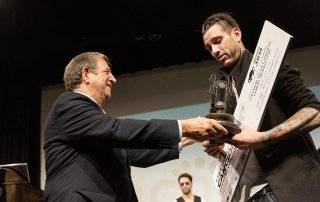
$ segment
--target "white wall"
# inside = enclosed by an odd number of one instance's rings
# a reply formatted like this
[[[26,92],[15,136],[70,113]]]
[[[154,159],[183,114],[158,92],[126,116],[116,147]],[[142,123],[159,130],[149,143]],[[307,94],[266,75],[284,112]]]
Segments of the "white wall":
[[[199,115],[203,115],[207,112],[206,105],[210,100],[209,96],[206,92],[208,85],[208,76],[217,69],[217,65],[211,61],[203,61],[205,62],[181,65],[128,75],[118,78],[118,83],[112,93],[112,99],[110,105],[106,111],[115,116],[120,116],[135,115],[136,118],[163,118],[166,116],[173,118],[183,118],[196,115],[198,109]],[[188,171],[194,176],[194,192],[200,194],[209,201],[213,201],[217,199],[217,195],[214,190],[211,178],[211,174],[217,162],[210,158],[204,153],[199,145],[195,145],[185,149],[182,153],[180,159],[146,169],[138,169],[134,168],[132,173],[134,182],[140,202],[161,201],[168,201],[180,195],[176,179],[181,172]],[[302,49],[298,49],[290,51],[287,57],[287,61],[293,66],[299,67],[302,71],[307,85],[311,86],[320,84],[319,74],[317,69],[320,64],[320,46]],[[41,127],[43,128],[46,117],[54,100],[63,90],[63,85],[57,85],[43,88],[42,95],[41,118]],[[45,176],[44,168],[43,151],[41,151],[42,156],[41,183],[43,188]],[[189,112],[187,113],[181,113],[178,111]]]

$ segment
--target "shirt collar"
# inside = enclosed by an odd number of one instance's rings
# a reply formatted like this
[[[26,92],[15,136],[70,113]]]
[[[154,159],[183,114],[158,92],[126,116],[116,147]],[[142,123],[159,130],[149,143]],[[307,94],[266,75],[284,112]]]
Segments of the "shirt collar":
[[[73,90],[73,92],[83,95],[87,97],[98,105],[103,112],[104,113],[106,114],[105,110],[102,108],[94,98],[87,94],[86,93],[75,90]]]

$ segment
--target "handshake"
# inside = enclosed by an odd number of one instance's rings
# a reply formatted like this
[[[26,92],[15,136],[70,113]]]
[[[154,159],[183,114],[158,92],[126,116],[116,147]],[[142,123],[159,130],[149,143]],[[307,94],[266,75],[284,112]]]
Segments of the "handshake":
[[[192,144],[196,142],[202,142],[203,147],[205,152],[214,157],[218,159],[220,154],[221,154],[224,143],[232,144],[233,145],[240,149],[255,149],[262,148],[270,142],[272,142],[271,136],[268,131],[263,132],[259,132],[252,129],[249,127],[240,126],[241,130],[236,134],[228,134],[228,130],[216,121],[217,120],[200,117],[196,118],[181,120],[182,129],[182,133],[181,146],[184,147]]]
[[[193,118],[181,120],[182,129],[182,133],[181,146],[184,147],[192,144],[196,142],[202,142],[205,152],[214,157],[218,158],[218,155],[221,153],[224,142],[228,142],[228,132],[226,128],[225,128],[215,120],[202,117]]]
[[[182,138],[184,139],[188,139],[193,140],[193,142],[197,141],[200,142],[221,139],[225,139],[228,134],[228,133],[227,129],[217,122],[216,120],[202,117],[197,117],[199,118],[193,118],[181,120],[182,132]]]

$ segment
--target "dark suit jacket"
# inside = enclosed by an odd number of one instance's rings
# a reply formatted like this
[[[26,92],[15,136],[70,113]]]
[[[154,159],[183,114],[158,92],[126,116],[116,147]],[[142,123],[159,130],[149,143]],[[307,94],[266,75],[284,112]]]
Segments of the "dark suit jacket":
[[[178,125],[176,120],[152,120],[148,121],[124,119],[123,120],[104,114],[100,107],[94,102],[86,96],[73,92],[68,92],[61,95],[56,101],[48,117],[44,131],[46,168],[47,176],[45,190],[45,197],[46,201],[84,201],[125,202],[138,201],[134,189],[131,179],[130,170],[130,165],[142,167],[150,166],[159,163],[178,158],[179,154],[178,148],[179,136],[179,132]]]

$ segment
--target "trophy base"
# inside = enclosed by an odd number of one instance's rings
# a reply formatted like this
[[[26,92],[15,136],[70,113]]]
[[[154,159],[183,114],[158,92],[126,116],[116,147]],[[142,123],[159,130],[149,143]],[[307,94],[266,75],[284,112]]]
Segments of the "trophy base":
[[[232,137],[233,135],[241,132],[240,126],[240,122],[235,119],[233,115],[224,113],[211,113],[205,116],[207,118],[214,119],[220,124],[226,128],[228,132],[228,137]]]

